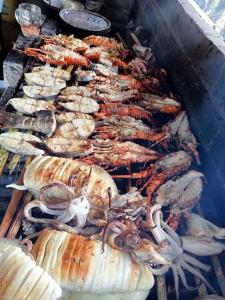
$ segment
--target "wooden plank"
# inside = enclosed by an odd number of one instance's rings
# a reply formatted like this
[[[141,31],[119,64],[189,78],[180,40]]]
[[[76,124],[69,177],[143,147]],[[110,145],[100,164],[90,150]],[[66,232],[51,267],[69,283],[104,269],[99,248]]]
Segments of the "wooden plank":
[[[156,282],[157,296],[157,300],[167,300],[167,296],[166,285],[165,276],[163,275],[161,275],[156,277]]]
[[[25,192],[24,191],[14,190],[12,197],[10,201],[4,217],[2,222],[0,226],[0,238],[5,236],[9,228],[21,199]],[[26,161],[23,169],[17,184],[23,184],[23,178],[26,168],[27,165],[31,162],[32,158],[33,157],[28,157],[28,158]]]
[[[30,192],[26,192],[23,198],[22,202],[23,202],[21,207],[18,212],[16,216],[11,224],[7,234],[6,237],[11,239],[16,237],[17,234],[21,226],[22,221],[23,217],[23,213],[25,205],[29,202],[30,202],[33,196],[32,195]]]

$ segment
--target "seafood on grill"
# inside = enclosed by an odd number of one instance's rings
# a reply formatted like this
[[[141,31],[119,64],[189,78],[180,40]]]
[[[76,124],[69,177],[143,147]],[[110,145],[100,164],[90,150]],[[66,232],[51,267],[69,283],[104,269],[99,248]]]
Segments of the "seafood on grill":
[[[0,128],[5,129],[10,128],[25,129],[35,131],[44,134],[49,137],[52,136],[57,127],[55,116],[53,112],[49,111],[41,111],[37,112],[37,117],[29,117],[17,114],[11,113],[4,111],[6,112],[0,112]]]
[[[8,106],[10,105],[16,110],[19,112],[24,113],[22,114],[32,115],[40,111],[46,110],[44,111],[50,111],[54,112],[56,109],[55,107],[50,101],[38,100],[31,98],[11,98],[6,105]]]
[[[46,43],[50,44],[54,44],[58,45],[63,46],[76,52],[81,52],[85,51],[90,48],[89,47],[85,42],[80,39],[76,38],[72,35],[69,36],[61,34],[57,34],[59,35],[49,36],[41,36],[41,37],[45,42]]]
[[[162,156],[161,154],[157,152],[139,145],[129,141],[125,142],[114,141],[110,140],[96,140],[98,139],[92,141],[93,149],[93,153],[87,157],[82,158],[83,161],[100,165],[111,166],[128,166],[133,163],[141,163],[156,160]]]
[[[176,113],[180,110],[181,106],[181,104],[175,100],[167,97],[168,98],[163,98],[156,95],[154,95],[147,93],[142,93],[141,95],[141,99],[142,99],[139,103],[142,107],[153,112],[167,113],[168,114],[172,113]]]
[[[128,175],[113,175],[113,178],[127,178],[140,179],[147,178],[147,181],[141,185],[141,191],[146,188],[147,190],[147,206],[149,206],[152,199],[153,194],[159,186],[163,184],[165,181],[173,176],[177,175],[182,172],[187,171],[190,166],[192,162],[192,158],[187,152],[183,151],[179,151],[172,153],[165,156],[160,159],[145,170],[139,173],[135,173]]]
[[[4,238],[0,238],[0,265],[1,263],[0,276],[1,280],[0,284],[1,300],[7,300],[11,299],[18,300],[27,298],[28,299],[61,299],[62,294],[62,290],[56,280],[55,280],[41,267],[26,253],[22,246],[15,240],[11,240]]]
[[[146,298],[154,284],[154,278],[151,272],[145,264],[138,264],[134,262],[128,254],[113,249],[107,245],[103,254],[101,241],[95,240],[91,240],[79,235],[74,235],[63,232],[59,232],[55,230],[49,230],[45,229],[40,235],[33,248],[32,253],[38,265],[42,266],[57,282],[60,282],[61,287],[67,296],[75,297],[79,300],[84,299],[91,299],[95,300],[100,299],[106,299],[117,300],[115,299],[133,300],[137,299],[142,300]],[[117,272],[117,276],[111,277],[113,271]],[[65,260],[65,255],[67,258],[67,264]],[[51,258],[54,254],[54,260]]]
[[[87,138],[94,132],[95,128],[95,122],[93,119],[75,118],[70,122],[68,122],[61,125],[55,132],[54,137],[62,137],[71,139],[72,138],[83,138],[81,139]]]
[[[217,255],[225,251],[225,244],[216,241],[216,240],[206,236],[181,236],[182,245],[185,251],[186,251],[195,255],[200,256],[208,256]]]
[[[89,120],[93,121],[94,120],[92,116],[88,114],[77,112],[62,112],[60,113],[55,115],[56,117],[57,123],[61,125],[72,121],[75,119]]]
[[[138,95],[137,90],[129,90],[127,91],[121,91],[117,93],[116,92],[110,93],[96,93],[96,94],[92,96],[97,99],[107,103],[108,102],[124,102],[131,101],[138,98]]]
[[[108,117],[116,115],[121,116],[128,116],[132,117],[136,119],[145,119],[149,121],[151,121],[151,113],[136,105],[125,104],[117,103],[103,103],[105,104],[100,104],[98,113],[95,114],[97,118],[101,118]]]
[[[14,188],[31,191],[36,198],[38,198],[40,193],[41,188],[57,181],[65,184],[71,187],[76,194],[81,193],[83,187],[85,187],[85,196],[90,200],[90,204],[104,208],[109,206],[109,188],[110,190],[111,198],[113,199],[119,194],[115,183],[111,176],[105,170],[98,166],[88,164],[79,160],[74,160],[51,156],[39,156],[34,159],[26,168],[24,176],[24,186],[21,186],[13,184],[7,186]],[[57,198],[57,192],[51,196]]]
[[[100,47],[105,48],[111,50],[111,49],[116,50],[118,49],[119,45],[119,43],[113,38],[104,37],[100,36],[92,35],[83,39],[84,42],[91,46]]]
[[[32,69],[32,73],[36,73],[43,74],[47,76],[58,78],[63,79],[61,80],[69,81],[71,79],[71,75],[68,71],[54,67],[49,66],[45,65],[47,66],[41,66],[33,67]]]
[[[36,72],[34,73],[24,73],[25,82],[29,85],[36,85],[46,87],[54,87],[60,89],[62,89],[66,87],[66,81],[60,78],[48,76],[43,73]]]
[[[171,227],[177,226],[177,224],[173,225],[173,220],[177,223],[181,215],[189,216],[190,210],[198,203],[203,189],[203,180],[204,175],[199,172],[191,170],[177,179],[172,179],[168,181],[162,185],[157,189],[155,193],[155,197],[154,201],[159,204],[163,206],[170,206],[170,215],[167,222],[169,223]]]
[[[74,191],[69,187],[64,184],[59,182],[55,182],[42,188],[40,192],[39,200],[34,200],[30,202],[25,206],[24,211],[24,215],[27,220],[31,222],[37,223],[50,224],[54,226],[54,224],[61,223],[61,228],[65,230],[69,228],[75,232],[84,227],[90,208],[88,200],[85,196],[80,196],[76,195]],[[41,211],[43,213],[55,216],[56,218],[55,220],[43,218],[37,218],[32,216],[32,208],[39,208]],[[63,227],[62,223],[63,224],[70,223],[74,224],[73,228],[68,226]],[[52,194],[56,194],[57,191],[59,197],[53,197]]]
[[[56,87],[46,87],[34,85],[26,85],[28,86],[23,86],[23,90],[25,95],[31,98],[40,99],[50,99],[54,98],[59,94],[61,89],[60,89]]]
[[[92,68],[95,72],[97,76],[110,77],[117,76],[119,71],[114,68],[105,66],[106,65],[98,64],[94,64]]]
[[[75,71],[76,76],[76,80],[79,82],[84,83],[88,83],[94,81],[100,82],[104,82],[110,80],[109,78],[102,76],[97,75],[95,71],[91,70],[83,70],[79,69]]]
[[[187,151],[191,151],[194,155],[198,164],[200,164],[199,154],[196,148],[197,148],[197,143],[196,139],[190,129],[190,126],[188,121],[187,114],[183,111],[182,111],[176,116],[175,120],[170,123],[165,125],[163,129],[165,131],[172,137],[170,138],[175,138],[175,140],[180,148],[182,148]]]
[[[93,94],[93,89],[86,86],[72,86],[68,87],[61,91],[61,95],[66,96],[78,95],[80,96],[87,97],[91,97]]]
[[[59,99],[58,105],[63,108],[69,111],[75,112],[88,113],[94,113],[98,112],[99,108],[99,104],[93,99],[89,97],[84,97],[77,95],[72,95],[70,96],[59,96],[58,101]]]
[[[91,67],[91,62],[85,57],[80,54],[79,54],[68,48],[61,46],[53,44],[44,44],[46,45],[39,47],[41,48],[26,48],[24,52],[26,55],[35,57],[44,62],[57,65],[72,65],[83,66],[89,68]]]
[[[205,236],[211,238],[221,239],[225,239],[225,228],[221,228],[217,226],[211,222],[205,219],[199,215],[194,213],[191,213],[187,220],[187,224],[188,234],[195,237]]]
[[[171,262],[169,266],[173,272],[175,289],[176,293],[177,299],[179,299],[179,292],[178,294],[179,286],[179,276],[186,289],[190,290],[194,290],[194,288],[189,286],[187,282],[185,277],[184,270],[188,271],[200,279],[211,291],[215,292],[214,290],[205,278],[201,273],[200,270],[209,271],[210,267],[197,260],[195,257],[191,256],[185,252],[185,247],[184,247],[180,237],[161,219],[161,206],[157,204],[149,208],[149,215],[148,219],[150,220],[149,227],[152,234],[157,244],[160,245],[166,241],[167,241],[167,245],[161,253],[161,255]],[[161,274],[162,274],[168,271],[168,268],[162,271]],[[189,248],[193,247],[192,246],[191,241],[189,244]],[[201,269],[199,270],[195,268]],[[158,271],[156,268],[156,272]]]
[[[164,141],[167,137],[165,133],[158,132],[152,129],[146,125],[140,120],[136,120],[133,118],[128,116],[122,117],[116,116],[112,116],[96,123],[96,128],[97,138],[104,139],[130,140],[137,140],[137,139],[150,141],[153,142],[159,142]]]
[[[79,139],[77,138],[59,137],[56,137],[58,136],[47,139],[44,143],[49,151],[52,153],[69,157],[78,157],[85,156],[93,152],[91,143],[89,140]]]
[[[43,142],[39,138],[33,135],[27,133],[17,132],[7,132],[5,133],[0,134],[0,143],[1,147],[13,153],[15,153],[21,155],[33,155],[35,156],[42,155],[46,152],[34,146],[36,144],[40,144]]]

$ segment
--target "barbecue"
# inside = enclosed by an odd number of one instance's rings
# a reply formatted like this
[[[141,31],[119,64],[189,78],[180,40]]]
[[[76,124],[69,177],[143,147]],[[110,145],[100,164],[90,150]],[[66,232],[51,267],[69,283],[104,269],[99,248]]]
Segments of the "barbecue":
[[[225,282],[219,260],[225,249],[225,229],[202,215],[201,203],[207,183],[202,165],[201,145],[192,130],[192,124],[181,97],[174,92],[169,84],[167,71],[159,67],[151,47],[142,45],[136,34],[131,31],[129,42],[125,43],[120,35],[109,37],[94,35],[83,37],[65,34],[41,35],[30,44],[19,49],[15,46],[14,55],[21,55],[26,63],[16,90],[10,93],[6,90],[1,100],[2,106],[0,114],[0,181],[6,190],[6,198],[11,198],[0,228],[0,262],[5,260],[2,276],[12,267],[16,272],[11,278],[18,286],[2,288],[3,299],[22,294],[27,282],[19,290],[19,269],[32,274],[25,279],[30,282],[30,291],[48,299],[119,299],[153,299],[157,293],[159,300],[165,300],[166,282],[168,295],[172,299],[193,299],[205,295],[224,295]],[[212,279],[212,266],[219,280],[219,287]],[[16,252],[15,264],[5,265]],[[35,286],[34,277],[37,272],[39,279]],[[30,261],[27,252],[33,257],[35,262]],[[17,239],[11,241],[2,237]]]

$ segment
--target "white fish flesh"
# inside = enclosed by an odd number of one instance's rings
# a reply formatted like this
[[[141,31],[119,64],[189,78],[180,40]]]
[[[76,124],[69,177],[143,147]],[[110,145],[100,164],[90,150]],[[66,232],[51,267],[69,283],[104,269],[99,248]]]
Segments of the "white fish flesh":
[[[46,87],[31,85],[26,85],[28,86],[23,86],[23,90],[26,96],[31,97],[29,98],[42,99],[49,99],[54,98],[59,94],[61,89],[60,89],[56,87]]]
[[[22,155],[32,155],[37,156],[42,155],[46,152],[33,146],[33,143],[42,143],[42,140],[35,136],[30,134],[19,132],[8,132],[0,134],[0,145],[5,149],[13,153],[19,154]]]
[[[13,98],[8,101],[7,105],[12,105],[14,109],[21,113],[31,115],[38,111],[45,110],[55,111],[56,109],[55,107],[50,101],[38,100],[31,98]]]
[[[47,76],[55,77],[56,78],[60,78],[67,81],[71,79],[71,74],[67,71],[62,69],[54,68],[56,67],[44,66],[37,66],[39,67],[35,67],[32,69],[32,73],[41,73],[46,75]]]
[[[45,87],[55,87],[61,89],[65,88],[66,86],[66,81],[62,79],[54,77],[49,76],[44,74],[45,73],[40,73],[36,72],[38,73],[25,73],[24,75],[26,83],[30,85],[37,85]]]

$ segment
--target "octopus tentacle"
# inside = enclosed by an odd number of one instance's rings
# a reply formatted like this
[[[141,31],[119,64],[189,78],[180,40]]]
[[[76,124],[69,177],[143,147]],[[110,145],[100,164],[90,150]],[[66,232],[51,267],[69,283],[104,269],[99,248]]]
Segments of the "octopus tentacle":
[[[176,295],[176,299],[179,300],[179,278],[177,270],[177,267],[174,265],[171,266],[171,267],[173,275],[174,281],[175,291]]]
[[[180,237],[179,236],[168,224],[161,219],[161,225],[163,229],[167,231],[167,232],[171,237],[180,247],[182,246]]]
[[[188,285],[185,274],[181,266],[180,265],[177,269],[179,275],[181,279],[181,281],[185,288],[190,291],[194,291],[198,289],[197,287],[193,287]]]
[[[202,282],[206,284],[206,285],[212,292],[216,294],[216,292],[210,284],[206,279],[200,272],[190,265],[183,261],[182,263],[182,267],[189,271],[191,273],[196,276],[200,279],[201,279]]]
[[[183,257],[184,261],[189,263],[190,264],[199,268],[206,272],[209,272],[211,268],[212,267],[201,262],[195,258],[185,253],[184,252]]]

